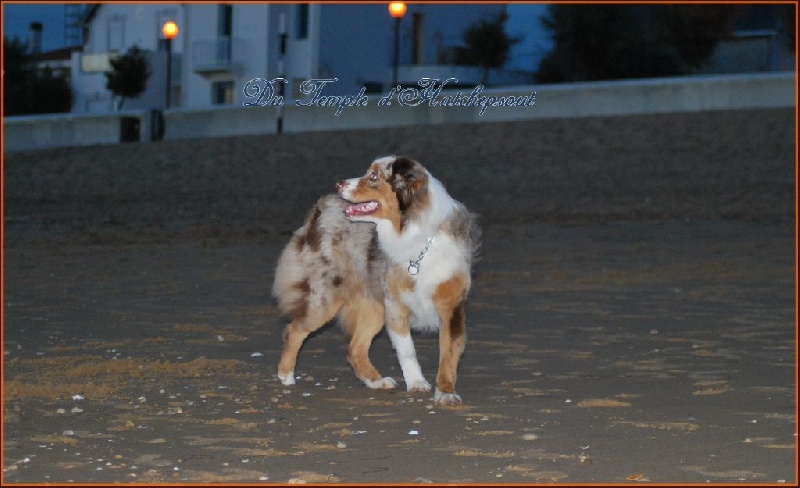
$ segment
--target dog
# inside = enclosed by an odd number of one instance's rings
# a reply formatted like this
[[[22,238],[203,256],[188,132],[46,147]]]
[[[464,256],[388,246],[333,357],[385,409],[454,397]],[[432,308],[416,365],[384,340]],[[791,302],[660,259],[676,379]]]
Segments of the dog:
[[[307,336],[336,317],[350,338],[347,359],[357,377],[371,389],[391,389],[397,387],[395,379],[381,375],[370,361],[368,352],[373,339],[385,326],[400,364],[408,392],[428,392],[432,388],[421,372],[410,330],[439,331],[439,365],[433,402],[440,406],[460,405],[462,401],[455,388],[458,364],[465,347],[465,303],[471,284],[471,268],[477,254],[480,234],[476,215],[450,196],[443,185],[418,162],[405,157],[389,156],[374,160],[365,175],[336,183],[337,194],[323,195],[309,213],[303,226],[296,230],[280,256],[276,268],[273,292],[284,315],[291,319],[284,332],[284,343],[277,376],[284,385],[294,385],[296,360],[300,349]]]

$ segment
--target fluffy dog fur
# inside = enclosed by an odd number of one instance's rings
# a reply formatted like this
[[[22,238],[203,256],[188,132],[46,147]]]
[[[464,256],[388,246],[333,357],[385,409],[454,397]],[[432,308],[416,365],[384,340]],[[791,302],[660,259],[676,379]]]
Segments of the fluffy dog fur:
[[[398,386],[394,379],[382,376],[370,362],[368,354],[372,340],[385,325],[399,360],[408,391],[430,391],[431,386],[421,373],[410,330],[439,330],[440,357],[434,399],[437,405],[454,405],[462,403],[455,389],[458,362],[465,346],[465,302],[471,283],[471,266],[478,246],[479,232],[474,215],[448,194],[443,185],[419,163],[404,157],[388,156],[374,161],[365,176],[337,182],[338,193],[322,197],[311,211],[302,227],[296,231],[279,258],[273,290],[281,309],[291,320],[284,333],[284,345],[277,376],[286,385],[294,384],[297,354],[308,335],[336,317],[351,338],[347,358],[357,377],[372,389],[389,389]],[[413,275],[408,265],[418,260],[418,273]]]

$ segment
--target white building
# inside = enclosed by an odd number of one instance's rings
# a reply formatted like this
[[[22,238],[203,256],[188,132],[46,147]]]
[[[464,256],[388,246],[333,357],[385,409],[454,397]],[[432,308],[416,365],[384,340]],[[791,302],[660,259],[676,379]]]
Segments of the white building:
[[[172,4],[137,3],[127,4],[110,3],[91,5],[84,17],[85,41],[83,51],[74,55],[72,64],[75,99],[73,112],[92,113],[113,111],[115,106],[111,93],[106,89],[104,71],[110,70],[109,59],[123,54],[133,45],[148,51],[152,73],[145,92],[139,98],[125,101],[124,109],[164,109],[166,99],[166,44],[160,29],[167,20],[175,20],[180,30],[172,45],[171,107],[188,109],[230,105],[241,106],[244,100],[243,89],[248,81],[256,78],[271,79],[281,76],[289,81],[284,85],[286,100],[305,97],[298,88],[303,81],[314,78],[337,78],[326,89],[329,94],[357,93],[364,86],[368,92],[379,93],[389,89],[393,73],[394,21],[388,13],[387,4],[323,4],[255,3],[209,4],[200,3]],[[459,78],[459,84],[467,86],[480,83],[480,69],[454,65],[453,61],[462,42],[461,34],[470,23],[501,13],[507,8],[501,4],[410,4],[400,24],[398,82],[415,85],[420,77]],[[496,83],[530,81],[499,71],[491,73],[490,81]],[[286,33],[285,55],[281,53],[281,31]]]
[[[254,4],[187,4],[183,6],[184,12],[183,47],[186,54],[183,59],[183,87],[182,106],[189,108],[236,104],[242,106],[242,89],[247,81],[256,78],[274,78],[281,76],[290,80],[302,80],[316,76],[319,39],[319,5],[297,4]],[[280,66],[281,55],[280,48],[281,30],[286,32],[286,53],[283,60],[284,70]]]
[[[166,100],[166,45],[161,30],[164,23],[170,19],[183,26],[184,8],[178,4],[156,4],[152,3],[124,4],[95,4],[86,11],[84,18],[84,44],[82,52],[74,53],[72,59],[72,85],[74,97],[73,113],[100,113],[114,111],[117,102],[106,86],[106,78],[103,73],[111,69],[109,62],[112,58],[125,54],[130,47],[135,46],[148,52],[151,73],[145,91],[139,98],[126,100],[123,109],[140,109],[163,108]],[[179,38],[173,44],[173,74],[172,79],[173,99],[180,99],[181,73],[179,67],[184,47]]]

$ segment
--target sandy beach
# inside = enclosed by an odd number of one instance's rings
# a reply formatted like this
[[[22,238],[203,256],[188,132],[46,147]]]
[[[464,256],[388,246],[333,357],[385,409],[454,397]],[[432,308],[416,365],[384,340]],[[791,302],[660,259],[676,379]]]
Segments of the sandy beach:
[[[6,155],[4,162],[4,482],[11,483],[637,483],[792,483],[796,482],[795,209],[794,110],[774,109],[575,119],[207,139],[46,150]],[[458,391],[466,404],[457,408],[435,408],[429,394],[369,391],[354,377],[345,360],[346,340],[333,324],[311,337],[299,355],[297,386],[286,388],[274,377],[285,323],[269,294],[277,255],[318,197],[332,191],[336,180],[361,174],[373,158],[392,153],[417,158],[481,219],[484,239],[467,308],[467,347],[459,371]],[[370,355],[382,373],[402,378],[386,333],[377,336]],[[424,374],[434,377],[438,358],[436,337],[414,337]]]

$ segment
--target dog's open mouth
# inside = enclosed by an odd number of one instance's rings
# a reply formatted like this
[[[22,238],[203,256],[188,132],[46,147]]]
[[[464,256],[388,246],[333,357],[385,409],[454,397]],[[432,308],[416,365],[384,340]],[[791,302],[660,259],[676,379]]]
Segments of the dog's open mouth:
[[[348,217],[355,217],[369,215],[378,211],[381,207],[380,203],[376,201],[366,201],[368,202],[355,203],[348,205],[345,209],[345,215]]]

